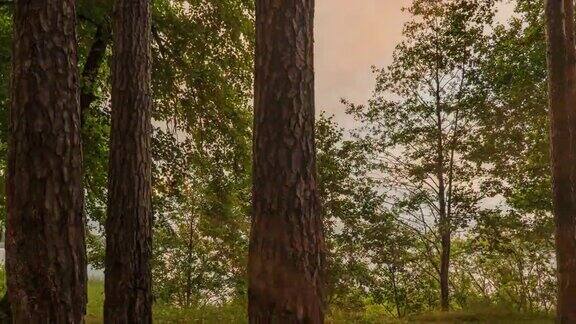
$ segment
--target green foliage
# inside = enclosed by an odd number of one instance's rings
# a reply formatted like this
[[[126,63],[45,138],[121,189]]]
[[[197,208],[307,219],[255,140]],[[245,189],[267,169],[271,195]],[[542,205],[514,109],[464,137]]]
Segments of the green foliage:
[[[152,36],[154,112],[153,157],[155,238],[154,253],[155,293],[159,299],[175,304],[198,305],[219,298],[231,298],[245,293],[244,273],[249,221],[251,111],[250,100],[252,78],[253,22],[254,3],[246,0],[223,1],[217,0],[200,0],[178,1],[160,0],[153,2]],[[86,197],[86,211],[88,218],[87,249],[89,263],[96,268],[102,268],[104,253],[103,225],[106,217],[107,191],[108,148],[110,125],[110,70],[108,64],[112,47],[109,40],[104,60],[92,85],[81,84],[83,90],[92,89],[96,98],[87,112],[82,128]],[[86,60],[96,40],[96,31],[100,26],[109,31],[113,1],[78,1],[78,48],[80,73],[84,71]],[[11,22],[11,5],[0,4],[0,153],[6,151]],[[0,171],[4,169],[6,154],[0,154]],[[4,193],[0,192],[1,202],[3,207]]]
[[[344,101],[360,127],[349,134],[327,118],[321,118],[318,128],[319,170],[328,223],[330,301],[344,314],[363,314],[375,304],[390,315],[404,317],[432,310],[437,307],[440,242],[439,236],[438,165],[443,165],[448,192],[446,197],[453,236],[450,281],[453,309],[467,309],[476,304],[496,305],[523,313],[552,311],[555,303],[555,278],[548,153],[545,46],[542,22],[542,1],[518,0],[515,16],[506,24],[494,22],[495,3],[487,1],[446,0],[442,1],[414,1],[408,11],[413,16],[404,29],[405,40],[397,46],[392,65],[376,70],[377,82],[374,97],[365,105],[357,105]],[[482,318],[464,311],[461,318]]]
[[[487,100],[484,105],[475,110],[475,117],[479,125],[478,135],[469,145],[474,148],[473,157],[482,164],[489,164],[490,180],[485,183],[485,189],[504,196],[510,206],[525,212],[549,212],[551,208],[551,187],[549,167],[549,143],[547,109],[546,54],[542,1],[518,1],[517,16],[509,21],[508,25],[498,25],[490,39],[490,49],[483,58],[479,78],[479,86]]]
[[[553,311],[555,296],[546,87],[546,61],[542,0],[516,0],[516,14],[505,25],[494,21],[495,0],[415,0],[407,10],[412,19],[404,27],[404,40],[397,46],[392,65],[374,70],[377,84],[372,98],[365,106],[344,102],[360,127],[351,131],[339,127],[332,118],[322,115],[317,122],[319,189],[324,206],[328,252],[327,287],[329,323],[478,322],[550,321],[546,314]],[[153,272],[156,322],[246,323],[246,262],[250,224],[252,55],[254,44],[254,3],[250,0],[158,0],[153,2],[153,58],[154,128],[153,141],[154,221]],[[86,207],[89,223],[87,239],[89,264],[101,269],[104,252],[103,224],[106,216],[110,94],[109,46],[95,83],[90,86],[96,96],[83,125]],[[439,228],[438,166],[446,170],[452,241],[450,281],[453,313],[435,313],[438,303]],[[11,6],[0,5],[0,170],[5,168],[10,60]],[[98,27],[109,25],[113,1],[78,1],[79,68],[82,72]],[[102,282],[89,282],[88,322],[100,322],[103,293]],[[4,171],[0,171],[0,216],[4,220]]]

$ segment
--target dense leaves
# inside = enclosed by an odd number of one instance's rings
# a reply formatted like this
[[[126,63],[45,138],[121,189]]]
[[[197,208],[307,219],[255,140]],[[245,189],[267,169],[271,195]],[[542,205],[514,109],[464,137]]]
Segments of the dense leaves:
[[[244,0],[232,1],[207,0],[171,1],[154,1],[152,19],[153,29],[154,159],[155,274],[157,295],[170,302],[185,304],[206,302],[244,292],[244,262],[247,246],[250,163],[251,112],[250,103],[253,37],[253,2]],[[89,231],[87,239],[89,261],[93,267],[101,268],[104,249],[103,227],[105,217],[108,150],[110,125],[110,86],[108,61],[110,57],[110,21],[112,1],[78,1],[79,58],[81,74],[94,73],[94,80],[83,78],[82,90],[94,95],[92,104],[84,115],[82,134],[83,138],[87,214]],[[5,152],[7,102],[10,63],[11,5],[3,2],[0,6],[0,114],[0,151]],[[103,41],[103,59],[96,63],[88,61],[97,49],[97,40]],[[0,154],[0,167],[5,165],[5,154]]]
[[[452,308],[465,308],[478,303],[504,305],[524,311],[551,311],[555,302],[548,131],[546,92],[546,59],[542,0],[515,0],[515,16],[502,22],[494,18],[500,1],[484,0],[415,0],[407,11],[411,16],[390,66],[375,68],[376,87],[373,96],[365,106],[346,102],[350,118],[356,118],[358,129],[343,129],[327,116],[320,116],[317,126],[318,169],[327,230],[328,260],[327,302],[336,310],[357,311],[377,305],[390,316],[402,317],[439,307],[440,223],[439,178],[443,178],[452,245],[449,278]],[[178,306],[203,305],[246,296],[245,277],[250,208],[251,118],[253,30],[253,2],[249,0],[157,0],[153,2],[154,182],[154,284],[156,300]],[[83,79],[82,89],[95,95],[83,123],[86,210],[89,217],[88,254],[92,267],[102,268],[104,238],[102,227],[105,215],[109,128],[109,27],[112,1],[78,1],[80,71],[84,71],[99,34],[106,45],[93,83]],[[5,168],[11,28],[11,5],[2,3],[0,7],[0,170]],[[0,172],[0,214],[4,215],[3,172]]]

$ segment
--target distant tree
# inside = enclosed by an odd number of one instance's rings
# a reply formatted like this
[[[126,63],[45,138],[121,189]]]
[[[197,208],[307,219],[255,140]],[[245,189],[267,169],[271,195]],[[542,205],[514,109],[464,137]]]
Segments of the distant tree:
[[[151,136],[152,132],[151,119],[151,63],[150,40],[151,36],[150,5],[149,0],[120,0],[115,3],[113,23],[112,94],[112,119],[109,170],[108,211],[106,222],[105,291],[104,317],[106,322],[139,323],[152,323],[152,314],[151,268],[150,263],[152,249],[151,170]]]
[[[249,318],[251,323],[324,323],[323,286],[324,251],[323,228],[317,187],[314,124],[313,18],[314,0],[273,2],[265,0],[257,0],[256,5],[256,53],[253,188],[253,215],[249,259]]]
[[[82,158],[80,132],[79,79],[77,61],[76,30],[76,10],[75,1],[67,0],[33,2],[20,1],[14,2],[13,48],[7,192],[8,206],[6,260],[8,292],[14,323],[83,323],[86,306],[86,269],[84,199],[84,192],[82,184]]]
[[[553,207],[556,225],[556,242],[558,281],[557,319],[561,323],[571,323],[576,321],[576,197],[573,189],[576,178],[575,169],[576,143],[576,128],[574,124],[576,101],[576,57],[574,19],[574,4],[572,0],[547,0],[545,8],[548,54],[549,105],[553,196]]]
[[[445,0],[431,1],[417,0],[406,10],[414,17],[404,27],[405,40],[397,46],[392,65],[377,71],[378,75],[375,94],[367,106],[348,104],[349,110],[362,124],[357,133],[358,139],[363,142],[367,151],[373,154],[375,177],[379,177],[391,210],[403,216],[402,225],[412,230],[414,235],[423,242],[424,249],[422,256],[433,268],[440,287],[440,305],[443,310],[448,310],[450,303],[450,267],[452,240],[455,233],[466,225],[475,216],[481,195],[474,190],[475,168],[466,158],[467,150],[466,143],[471,134],[472,124],[468,118],[469,112],[474,107],[473,82],[482,48],[485,27],[492,22],[493,8],[491,1],[457,0]]]
[[[426,297],[433,293],[434,283],[425,272],[430,268],[417,262],[420,240],[414,240],[414,231],[402,225],[399,215],[388,208],[387,202],[390,198],[379,189],[380,182],[372,177],[373,165],[372,155],[361,142],[349,137],[345,130],[337,125],[332,117],[326,117],[323,113],[317,123],[316,132],[318,152],[319,190],[323,208],[327,248],[326,301],[336,311],[355,312],[362,311],[370,302],[381,303],[389,313],[400,317],[421,311],[427,306]]]
[[[491,196],[497,197],[500,206],[477,218],[472,230],[474,237],[467,253],[463,253],[459,259],[473,262],[467,271],[475,283],[474,287],[487,287],[486,293],[482,295],[524,311],[548,311],[554,308],[556,303],[556,264],[554,260],[554,219],[552,213],[552,198],[550,166],[550,143],[549,130],[544,0],[517,0],[514,15],[504,21],[496,21],[486,43],[488,47],[481,59],[475,82],[475,90],[485,101],[471,112],[475,123],[474,136],[470,138],[467,145],[470,149],[468,158],[475,161],[484,170],[480,187]]]

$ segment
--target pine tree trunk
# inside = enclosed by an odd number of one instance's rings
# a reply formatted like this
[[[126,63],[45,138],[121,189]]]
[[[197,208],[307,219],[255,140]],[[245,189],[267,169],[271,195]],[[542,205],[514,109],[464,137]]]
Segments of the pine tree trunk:
[[[112,95],[112,121],[109,172],[109,191],[108,214],[106,223],[105,294],[104,316],[107,323],[152,323],[151,269],[150,264],[152,232],[151,207],[151,104],[150,6],[148,0],[118,0],[115,5],[113,24]]]
[[[37,2],[15,1],[9,148],[7,186],[8,216],[7,221],[6,262],[8,294],[14,323],[81,323],[85,314],[86,291],[85,219],[83,211],[82,164],[76,36],[76,19],[75,0],[46,0]]]
[[[323,295],[323,278],[324,252],[323,229],[317,190],[315,157],[314,124],[313,20],[314,0],[288,0],[282,1],[256,0],[256,28],[257,32],[256,51],[253,197],[253,214],[249,262],[249,313],[250,323],[324,323]]]
[[[572,3],[566,3],[561,0],[547,0],[546,8],[548,55],[549,89],[552,176],[553,180],[553,201],[556,226],[556,239],[558,290],[557,315],[559,323],[576,323],[576,215],[575,200],[573,189],[576,178],[574,167],[576,149],[573,138],[576,134],[574,98],[574,58],[573,49],[574,43],[573,16],[574,16]],[[566,16],[571,18],[566,22],[564,15],[564,10],[567,10]]]

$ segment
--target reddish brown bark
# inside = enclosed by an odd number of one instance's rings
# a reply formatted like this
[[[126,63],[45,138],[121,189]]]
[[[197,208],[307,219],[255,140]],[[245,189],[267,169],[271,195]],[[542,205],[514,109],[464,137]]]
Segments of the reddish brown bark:
[[[109,194],[108,213],[106,225],[105,292],[104,316],[107,323],[152,323],[152,316],[151,272],[150,265],[152,230],[151,211],[151,155],[150,151],[151,135],[151,98],[150,89],[151,75],[150,34],[150,5],[148,0],[117,0],[115,7],[113,25],[112,94],[112,119],[109,173]]]
[[[576,211],[574,185],[576,178],[574,167],[576,149],[575,142],[576,128],[574,124],[575,118],[575,76],[576,66],[574,50],[574,16],[572,0],[567,1],[559,0],[546,0],[546,17],[548,52],[549,91],[552,176],[553,180],[553,201],[556,226],[556,243],[558,287],[557,318],[560,323],[576,323]]]
[[[85,314],[86,296],[86,264],[84,234],[85,220],[83,211],[82,165],[76,38],[75,27],[76,23],[75,0],[47,0],[38,2],[15,1],[8,171],[7,191],[8,207],[6,257],[8,292],[14,323],[81,323]]]
[[[256,52],[253,199],[253,214],[249,261],[249,323],[324,323],[323,286],[324,247],[322,222],[317,191],[314,134],[313,16],[314,0],[287,0],[283,1],[257,0],[256,5]]]

